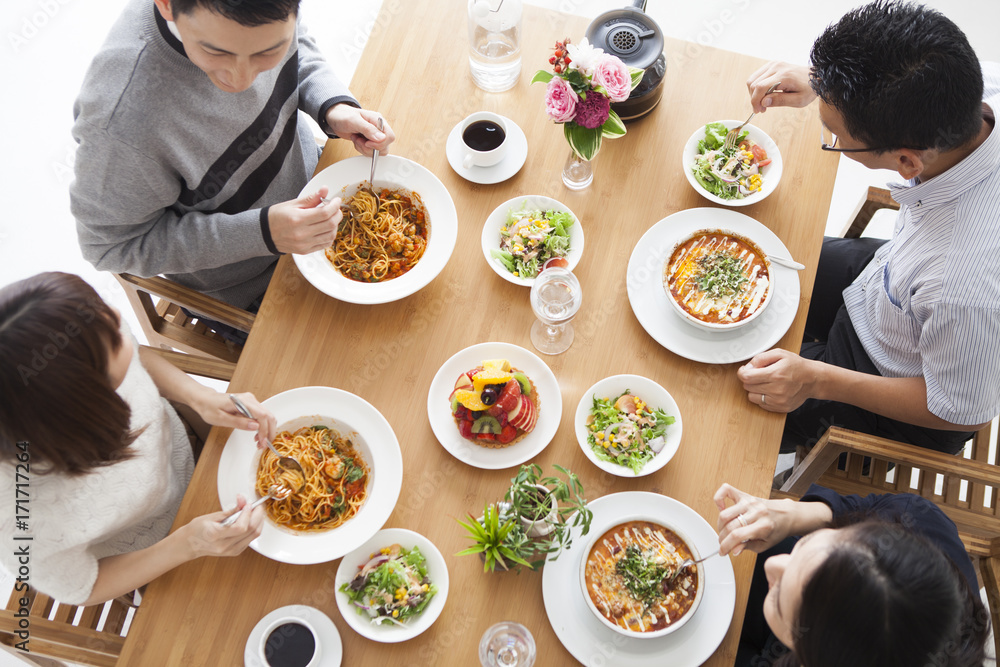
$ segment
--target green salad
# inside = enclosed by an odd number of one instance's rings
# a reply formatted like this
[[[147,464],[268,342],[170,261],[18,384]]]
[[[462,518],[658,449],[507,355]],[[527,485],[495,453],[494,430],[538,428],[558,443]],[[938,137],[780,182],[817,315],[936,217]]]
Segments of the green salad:
[[[491,249],[491,255],[509,271],[519,278],[535,278],[547,261],[553,258],[564,258],[570,250],[570,229],[574,223],[572,215],[566,212],[551,210],[523,210],[508,212],[507,219],[500,232],[500,249]]]
[[[416,545],[410,550],[394,544],[372,555],[369,561],[360,567],[358,572],[351,581],[343,584],[339,590],[347,595],[352,604],[356,606],[359,614],[369,616],[372,624],[391,623],[404,626],[407,619],[420,614],[437,592],[436,586],[431,582],[427,572],[425,558]]]
[[[662,409],[652,409],[640,398],[626,391],[614,399],[593,397],[593,403],[587,420],[588,442],[598,459],[631,468],[638,475],[644,465],[656,456],[666,444],[667,427],[675,422],[675,418],[666,414]]]
[[[722,123],[711,123],[705,126],[705,137],[698,142],[698,153],[691,168],[694,178],[706,191],[723,199],[741,199],[760,191],[763,183],[761,170],[771,163],[764,148],[748,138],[749,131],[744,129],[737,138],[736,145],[728,149],[723,146],[729,129]]]

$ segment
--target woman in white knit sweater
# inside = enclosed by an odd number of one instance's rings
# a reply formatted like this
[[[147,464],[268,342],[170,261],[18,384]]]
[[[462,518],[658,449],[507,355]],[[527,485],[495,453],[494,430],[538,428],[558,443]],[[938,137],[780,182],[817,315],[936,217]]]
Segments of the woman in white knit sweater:
[[[274,436],[275,420],[249,393],[241,395],[257,420],[240,417],[227,396],[198,383],[155,354],[140,350],[115,310],[103,302],[89,285],[75,275],[47,272],[0,289],[0,479],[8,494],[0,520],[0,532],[7,548],[0,550],[0,564],[17,578],[17,586],[28,585],[69,604],[94,604],[129,592],[182,563],[205,555],[230,556],[239,554],[260,533],[264,508],[244,513],[228,528],[219,524],[230,512],[217,512],[197,518],[168,535],[194,467],[192,450],[184,426],[168,400],[191,407],[207,424],[258,431],[258,438]],[[247,502],[239,497],[236,512]]]

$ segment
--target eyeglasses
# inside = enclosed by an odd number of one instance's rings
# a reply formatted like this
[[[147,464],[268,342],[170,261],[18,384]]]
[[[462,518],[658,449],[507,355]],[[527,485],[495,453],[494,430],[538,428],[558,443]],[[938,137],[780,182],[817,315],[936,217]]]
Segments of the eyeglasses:
[[[903,146],[893,147],[869,148],[843,148],[837,147],[838,140],[838,136],[830,131],[824,126],[821,125],[821,147],[823,150],[843,153],[866,152],[881,152],[895,150],[902,148],[913,150],[926,150],[925,146],[920,148]]]

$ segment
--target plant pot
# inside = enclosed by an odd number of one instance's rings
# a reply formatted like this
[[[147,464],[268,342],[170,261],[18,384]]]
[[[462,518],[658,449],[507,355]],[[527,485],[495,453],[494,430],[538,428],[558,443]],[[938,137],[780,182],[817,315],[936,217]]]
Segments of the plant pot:
[[[551,508],[548,514],[544,518],[535,520],[522,516],[518,517],[526,535],[531,538],[540,538],[548,535],[555,530],[555,524],[558,523],[557,506],[557,502],[546,487],[541,485],[533,485],[548,501]]]

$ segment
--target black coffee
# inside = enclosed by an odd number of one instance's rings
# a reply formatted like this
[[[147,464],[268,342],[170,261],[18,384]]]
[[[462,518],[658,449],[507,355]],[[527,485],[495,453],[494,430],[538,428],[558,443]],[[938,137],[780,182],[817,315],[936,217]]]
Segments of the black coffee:
[[[498,124],[492,121],[486,120],[480,120],[472,123],[465,129],[462,136],[465,144],[470,148],[477,151],[484,152],[493,150],[499,147],[505,141],[505,133],[502,127]]]
[[[279,626],[272,631],[265,642],[265,656],[270,667],[305,667],[313,657],[316,645],[315,638],[310,630],[303,625],[293,622],[289,622]]]

